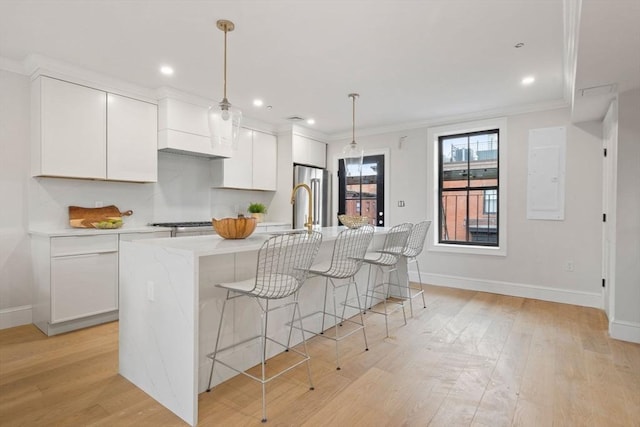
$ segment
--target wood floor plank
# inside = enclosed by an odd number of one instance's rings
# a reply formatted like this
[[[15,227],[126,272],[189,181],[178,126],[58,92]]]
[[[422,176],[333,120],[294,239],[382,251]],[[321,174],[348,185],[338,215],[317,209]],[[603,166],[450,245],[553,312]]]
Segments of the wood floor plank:
[[[316,336],[309,340],[314,391],[309,390],[304,364],[269,383],[267,390],[268,424],[278,426],[513,426],[640,426],[640,345],[609,339],[606,316],[600,310],[521,298],[425,285],[427,308],[414,303],[414,315],[405,326],[399,311],[390,318],[390,339],[385,336],[384,316],[368,313],[365,317],[370,351],[364,351],[363,338],[358,332],[341,343],[341,370],[335,370],[335,342]],[[184,422],[118,374],[118,322],[48,338],[32,325],[0,330],[0,426],[185,426]],[[255,426],[261,424],[261,385],[243,376],[238,376],[199,396],[199,426]],[[278,368],[289,355],[282,355],[270,360],[269,369]]]

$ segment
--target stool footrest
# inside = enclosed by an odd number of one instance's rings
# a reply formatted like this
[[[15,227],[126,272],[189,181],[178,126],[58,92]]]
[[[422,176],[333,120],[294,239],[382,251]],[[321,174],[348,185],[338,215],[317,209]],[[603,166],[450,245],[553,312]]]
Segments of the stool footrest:
[[[248,370],[260,365],[262,363],[259,363],[246,370],[239,369],[224,361],[217,357],[219,353],[233,349],[239,345],[244,344],[257,339],[262,339],[262,336],[258,335],[218,350],[216,353],[210,353],[205,356],[210,359],[232,370],[248,377],[263,384],[265,384],[296,367],[310,360],[310,356],[292,347],[290,347],[280,342],[269,337],[266,337],[266,340],[278,345],[302,357],[302,359],[282,370],[268,377],[262,378],[258,377],[247,372]],[[265,363],[269,360],[266,358]]]
[[[354,320],[351,318],[342,318],[337,316],[338,320],[337,324],[331,325],[326,329],[322,331],[315,331],[305,328],[302,329],[304,332],[336,341],[340,341],[344,338],[348,337],[354,333],[362,330],[365,326],[359,322]],[[340,327],[344,324],[351,324],[357,327],[337,336],[324,333],[335,327]],[[327,316],[331,320],[335,319],[333,313],[330,313],[321,311],[317,311],[301,317],[303,320],[314,316],[321,315]],[[292,324],[294,329],[300,330],[299,326]],[[291,322],[287,322],[287,326],[291,326]]]

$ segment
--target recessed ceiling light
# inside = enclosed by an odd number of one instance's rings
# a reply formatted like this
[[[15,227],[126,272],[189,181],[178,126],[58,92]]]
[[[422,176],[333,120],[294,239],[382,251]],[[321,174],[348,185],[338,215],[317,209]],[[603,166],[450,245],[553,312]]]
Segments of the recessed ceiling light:
[[[253,104],[254,106],[259,107],[263,106],[263,101],[260,99],[255,99],[253,102]]]
[[[165,65],[163,66],[161,66],[160,71],[162,74],[169,76],[174,74],[174,71],[172,67]]]
[[[527,76],[523,78],[521,82],[524,85],[530,85],[535,82],[535,77],[533,76]]]
[[[308,118],[310,119],[307,119],[306,123],[310,125],[311,125],[315,124],[315,120],[312,118]]]

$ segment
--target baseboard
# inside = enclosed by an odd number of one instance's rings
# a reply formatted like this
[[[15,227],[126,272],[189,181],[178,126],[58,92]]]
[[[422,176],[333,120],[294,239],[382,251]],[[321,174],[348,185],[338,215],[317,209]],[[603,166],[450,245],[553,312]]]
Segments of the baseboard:
[[[439,286],[487,292],[505,295],[535,299],[602,309],[602,297],[600,293],[593,293],[516,283],[489,280],[475,279],[448,275],[432,274],[421,272],[423,282]],[[411,281],[418,281],[418,275],[416,271],[410,271],[409,276]]]
[[[5,309],[0,310],[0,329],[4,329],[23,325],[32,323],[32,305],[24,305],[26,306],[13,307]]]
[[[610,321],[609,328],[609,333],[612,338],[624,341],[632,342],[636,343],[640,343],[640,323],[632,322],[620,321],[614,320]]]

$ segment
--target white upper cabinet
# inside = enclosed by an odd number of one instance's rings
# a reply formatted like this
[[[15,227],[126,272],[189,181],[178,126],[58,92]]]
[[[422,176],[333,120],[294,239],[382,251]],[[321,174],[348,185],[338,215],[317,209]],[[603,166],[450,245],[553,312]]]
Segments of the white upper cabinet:
[[[293,163],[317,167],[322,168],[326,168],[326,144],[322,142],[294,133],[292,139],[292,153]]]
[[[32,137],[32,175],[37,176],[72,177],[106,179],[106,92],[45,77],[40,77],[35,80],[32,95],[32,123],[34,135]]]
[[[148,182],[157,181],[157,107],[153,104],[107,93],[103,91],[39,75],[33,82],[32,95],[32,176],[41,176]]]
[[[166,97],[159,101],[158,108],[159,117],[158,128],[158,150],[200,156],[230,158],[233,154],[230,148],[222,147],[213,148],[211,144],[208,120],[208,107],[177,99]]]
[[[107,179],[114,180],[149,182],[157,182],[157,109],[156,105],[113,94],[108,94],[107,103],[108,118],[107,125]]]
[[[277,186],[277,140],[276,136],[257,131],[253,131],[253,189],[275,191]]]
[[[233,151],[233,157],[226,159],[213,159],[212,166],[213,186],[220,188],[230,188],[256,190],[275,191],[277,183],[277,138],[273,135],[248,129],[242,127],[238,145],[238,149]]]

